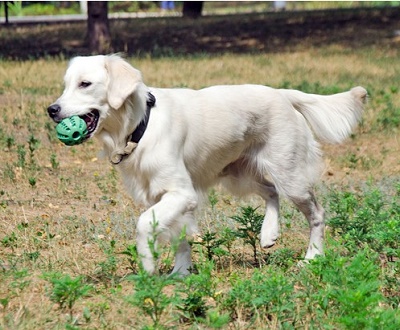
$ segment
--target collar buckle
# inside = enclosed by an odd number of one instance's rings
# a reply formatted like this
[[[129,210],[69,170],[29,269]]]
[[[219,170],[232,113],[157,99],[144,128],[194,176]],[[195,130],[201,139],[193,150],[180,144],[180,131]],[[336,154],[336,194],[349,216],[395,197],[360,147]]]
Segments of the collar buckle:
[[[150,115],[150,111],[155,105],[156,99],[152,93],[148,91],[146,105],[147,107],[145,116],[133,132],[127,139],[127,144],[123,150],[117,150],[112,153],[110,159],[111,163],[115,165],[119,164],[123,159],[131,154],[137,146],[145,132],[147,127]]]

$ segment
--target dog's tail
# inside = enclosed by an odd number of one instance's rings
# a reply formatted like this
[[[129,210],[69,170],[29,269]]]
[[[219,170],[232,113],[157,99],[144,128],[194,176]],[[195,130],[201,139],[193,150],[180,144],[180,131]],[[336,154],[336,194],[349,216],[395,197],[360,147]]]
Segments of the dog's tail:
[[[350,91],[326,96],[313,94],[308,94],[298,91],[281,89],[280,92],[290,101],[294,108],[304,116],[318,138],[327,143],[340,143],[350,135],[353,129],[361,119],[363,109],[367,99],[367,91],[362,87],[353,87]]]

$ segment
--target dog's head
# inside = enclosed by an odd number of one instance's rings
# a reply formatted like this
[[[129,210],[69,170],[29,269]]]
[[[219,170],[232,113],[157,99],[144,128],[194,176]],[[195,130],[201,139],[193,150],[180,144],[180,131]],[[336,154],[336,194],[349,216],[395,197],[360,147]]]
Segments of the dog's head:
[[[109,116],[111,111],[120,109],[126,100],[135,90],[142,81],[140,72],[134,68],[117,55],[112,55],[108,56],[98,55],[99,56],[77,57],[72,59],[67,70],[64,78],[65,88],[61,96],[51,105],[47,109],[49,116],[57,123],[66,118],[76,115],[83,119],[86,123],[88,132],[85,138],[90,138],[101,130],[102,126]]]

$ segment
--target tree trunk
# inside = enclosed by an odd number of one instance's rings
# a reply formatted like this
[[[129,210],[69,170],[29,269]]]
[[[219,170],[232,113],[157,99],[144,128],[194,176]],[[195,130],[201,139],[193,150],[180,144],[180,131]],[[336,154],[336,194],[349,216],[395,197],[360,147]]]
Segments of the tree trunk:
[[[203,5],[203,1],[184,1],[183,4],[183,17],[193,18],[197,18],[201,16],[202,12]]]
[[[108,17],[108,6],[107,1],[88,1],[88,15],[87,36],[86,36],[90,51],[93,54],[100,54],[112,52],[111,39]]]
[[[8,25],[9,23],[9,16],[8,5],[8,1],[4,1],[3,4],[4,2],[4,9],[5,21],[5,25]]]

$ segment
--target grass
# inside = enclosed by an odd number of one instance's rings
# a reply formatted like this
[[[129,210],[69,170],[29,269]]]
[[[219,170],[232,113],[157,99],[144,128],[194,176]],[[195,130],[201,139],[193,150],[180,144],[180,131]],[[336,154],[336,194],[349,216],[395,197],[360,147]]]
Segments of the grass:
[[[107,161],[98,156],[99,145],[95,140],[76,147],[67,147],[58,142],[53,125],[47,117],[45,109],[63,91],[62,78],[68,61],[62,56],[24,60],[0,60],[0,178],[0,329],[212,329],[216,328],[229,329],[399,329],[400,284],[399,243],[400,213],[398,200],[400,195],[399,130],[398,50],[395,39],[380,40],[380,47],[367,43],[360,47],[347,46],[341,41],[312,46],[306,40],[289,51],[204,53],[129,57],[129,61],[142,71],[147,84],[162,87],[201,87],[217,84],[255,83],[325,94],[345,90],[359,83],[368,89],[370,98],[363,122],[350,139],[340,146],[324,146],[325,166],[321,184],[317,187],[319,199],[326,208],[328,225],[325,256],[299,267],[307,245],[308,227],[303,217],[286,202],[281,205],[281,236],[275,247],[269,250],[260,249],[258,243],[243,236],[242,224],[250,214],[255,219],[263,210],[263,202],[257,198],[239,200],[217,189],[210,191],[209,204],[198,213],[201,231],[193,243],[195,266],[193,274],[183,279],[167,276],[172,264],[171,246],[162,251],[160,276],[150,277],[140,268],[135,247],[135,221],[143,208],[133,204],[124,191],[118,174]]]

